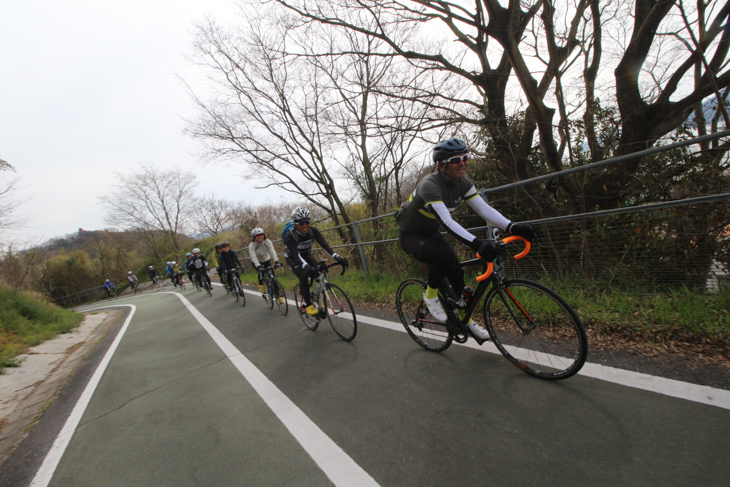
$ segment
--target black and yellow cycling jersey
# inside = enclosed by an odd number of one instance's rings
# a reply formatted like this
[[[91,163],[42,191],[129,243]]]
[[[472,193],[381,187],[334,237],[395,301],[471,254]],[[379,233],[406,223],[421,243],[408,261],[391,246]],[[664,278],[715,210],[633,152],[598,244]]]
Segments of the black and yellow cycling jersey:
[[[403,203],[396,217],[398,228],[401,233],[428,235],[437,234],[443,229],[463,243],[471,245],[477,238],[467,231],[450,216],[459,203],[463,200],[481,216],[499,228],[505,229],[511,222],[487,204],[479,195],[473,183],[465,177],[456,182],[448,180],[442,173],[438,172],[425,177],[418,185],[407,201]]]

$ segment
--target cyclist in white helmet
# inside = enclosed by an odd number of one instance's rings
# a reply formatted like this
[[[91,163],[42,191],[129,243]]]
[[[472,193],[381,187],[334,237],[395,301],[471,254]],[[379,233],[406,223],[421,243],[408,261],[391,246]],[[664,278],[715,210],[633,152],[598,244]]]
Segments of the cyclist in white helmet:
[[[315,268],[317,261],[310,253],[312,244],[316,241],[324,251],[344,267],[348,266],[347,259],[336,254],[323,237],[319,230],[311,226],[311,214],[306,208],[298,207],[293,210],[291,217],[294,223],[294,228],[282,239],[286,249],[285,254],[287,263],[300,280],[300,289],[307,314],[313,316],[318,314],[317,308],[312,304],[308,281],[308,276],[316,276],[317,272]]]
[[[209,272],[208,263],[206,257],[201,253],[199,248],[194,248],[192,252],[192,256],[189,260],[190,263],[189,266],[192,270],[198,274],[201,280],[198,282],[202,283],[204,278],[207,282],[209,287],[212,288],[212,286],[208,272]]]
[[[268,267],[272,267],[272,261],[274,261],[274,265],[278,265],[279,263],[273,244],[266,236],[262,228],[256,227],[251,232],[252,240],[248,248],[250,257],[254,268],[258,270],[258,276],[259,290],[265,298],[265,292],[262,275]]]

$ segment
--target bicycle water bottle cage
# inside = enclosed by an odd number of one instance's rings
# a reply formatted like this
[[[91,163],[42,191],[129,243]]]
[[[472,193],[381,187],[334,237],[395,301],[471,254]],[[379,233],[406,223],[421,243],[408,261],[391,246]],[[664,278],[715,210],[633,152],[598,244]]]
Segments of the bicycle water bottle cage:
[[[446,299],[448,304],[453,310],[453,308],[460,309],[466,309],[467,305],[467,304],[463,298],[464,297],[461,298],[457,301],[450,297]]]

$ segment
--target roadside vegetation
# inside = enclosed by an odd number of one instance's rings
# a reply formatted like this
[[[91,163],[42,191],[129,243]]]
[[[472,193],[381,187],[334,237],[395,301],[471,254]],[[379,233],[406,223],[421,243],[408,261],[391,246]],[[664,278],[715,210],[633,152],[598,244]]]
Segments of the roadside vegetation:
[[[0,371],[7,367],[19,366],[18,356],[25,352],[29,348],[73,329],[79,325],[83,316],[50,303],[41,298],[25,292],[18,292],[4,285],[0,290]]]

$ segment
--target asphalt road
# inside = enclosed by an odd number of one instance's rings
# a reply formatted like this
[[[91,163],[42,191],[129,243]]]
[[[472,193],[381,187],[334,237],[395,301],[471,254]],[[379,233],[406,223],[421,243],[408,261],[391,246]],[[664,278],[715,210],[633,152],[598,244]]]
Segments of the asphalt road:
[[[126,313],[97,347],[15,453],[3,464],[0,485],[19,485],[102,486],[365,485],[402,486],[480,485],[652,485],[726,485],[730,474],[730,409],[632,387],[582,375],[560,382],[547,382],[525,375],[499,355],[455,345],[441,354],[424,351],[394,324],[392,329],[360,322],[356,339],[350,343],[342,342],[325,321],[315,333],[306,329],[291,306],[287,317],[267,308],[259,296],[248,294],[246,307],[240,307],[218,287],[211,298],[190,288],[180,293],[151,293],[115,301]],[[688,394],[708,395],[724,392],[706,388]],[[640,375],[638,383],[651,381]]]

